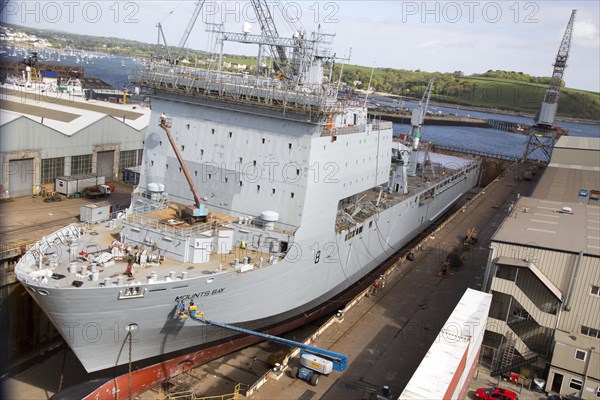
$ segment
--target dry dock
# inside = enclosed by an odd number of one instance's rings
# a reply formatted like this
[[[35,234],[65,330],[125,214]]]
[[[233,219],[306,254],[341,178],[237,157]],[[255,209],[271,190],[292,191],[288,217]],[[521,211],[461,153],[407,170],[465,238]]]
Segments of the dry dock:
[[[277,380],[269,370],[267,355],[288,350],[265,342],[237,352],[200,367],[166,385],[172,391],[179,391],[192,387],[196,395],[215,395],[233,392],[239,382],[241,394],[250,388],[249,397],[256,399],[373,399],[383,385],[388,385],[396,399],[405,386],[466,288],[480,289],[487,261],[489,240],[505,216],[507,211],[518,195],[529,195],[536,182],[518,180],[517,170],[513,168],[480,192],[467,194],[471,200],[414,248],[415,261],[390,260],[387,265],[396,267],[388,274],[384,289],[368,296],[360,297],[355,306],[346,312],[340,322],[333,323],[314,343],[318,346],[350,355],[350,365],[344,373],[334,372],[329,376],[323,376],[316,387],[290,377],[290,369],[285,370]],[[8,396],[19,394],[20,398],[46,399],[56,392],[63,376],[63,388],[87,378],[71,352],[67,352],[66,363],[63,371],[63,351],[2,383]],[[437,276],[440,266],[446,255],[458,245],[471,227],[477,229],[479,242],[465,250],[462,267],[452,269],[447,277]],[[312,325],[293,333],[291,339],[302,340],[318,327]],[[154,390],[139,396],[144,399],[162,398],[167,392]],[[291,360],[290,366],[298,365],[296,358]]]

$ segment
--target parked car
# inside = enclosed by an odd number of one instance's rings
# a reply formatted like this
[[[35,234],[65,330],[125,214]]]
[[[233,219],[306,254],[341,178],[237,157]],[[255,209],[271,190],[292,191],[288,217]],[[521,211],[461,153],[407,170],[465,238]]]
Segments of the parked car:
[[[497,387],[492,387],[490,388],[481,388],[477,389],[476,394],[476,399],[487,400],[518,400],[518,395],[514,392],[510,390]]]

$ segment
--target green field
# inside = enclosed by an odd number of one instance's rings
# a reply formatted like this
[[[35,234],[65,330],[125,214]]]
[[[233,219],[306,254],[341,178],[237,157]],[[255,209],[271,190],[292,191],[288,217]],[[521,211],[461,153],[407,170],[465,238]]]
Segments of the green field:
[[[518,72],[492,71],[479,75],[465,76],[459,71],[447,73],[383,69],[374,69],[362,66],[346,65],[343,70],[342,80],[350,86],[365,89],[371,81],[370,87],[377,91],[416,98],[421,98],[429,80],[434,75],[436,79],[431,98],[436,101],[466,106],[481,107],[517,112],[536,113],[539,109],[550,78],[544,77],[534,77]],[[562,87],[561,91],[558,110],[558,116],[591,120],[600,122],[600,93]],[[336,80],[341,69],[336,66]],[[508,78],[481,75],[493,75],[508,76]]]

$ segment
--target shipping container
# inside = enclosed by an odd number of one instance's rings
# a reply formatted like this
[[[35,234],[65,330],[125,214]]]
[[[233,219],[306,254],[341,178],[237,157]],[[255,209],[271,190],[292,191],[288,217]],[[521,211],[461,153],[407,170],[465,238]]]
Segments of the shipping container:
[[[78,174],[80,175],[68,176],[64,176],[56,178],[55,183],[55,191],[58,193],[63,194],[68,196],[77,193],[81,192],[87,187],[93,186],[100,185],[105,183],[105,176],[98,176],[91,174]]]
[[[87,222],[96,223],[106,221],[110,218],[112,205],[108,202],[102,202],[98,203],[83,205],[80,208],[80,222]]]

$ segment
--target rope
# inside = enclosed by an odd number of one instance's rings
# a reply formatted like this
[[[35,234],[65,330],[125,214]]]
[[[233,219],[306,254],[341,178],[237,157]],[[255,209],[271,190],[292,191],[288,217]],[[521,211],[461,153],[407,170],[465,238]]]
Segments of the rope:
[[[129,331],[128,334],[129,343],[128,366],[129,370],[128,377],[128,399],[130,400],[132,399],[131,392],[131,383],[132,363],[132,331]]]

